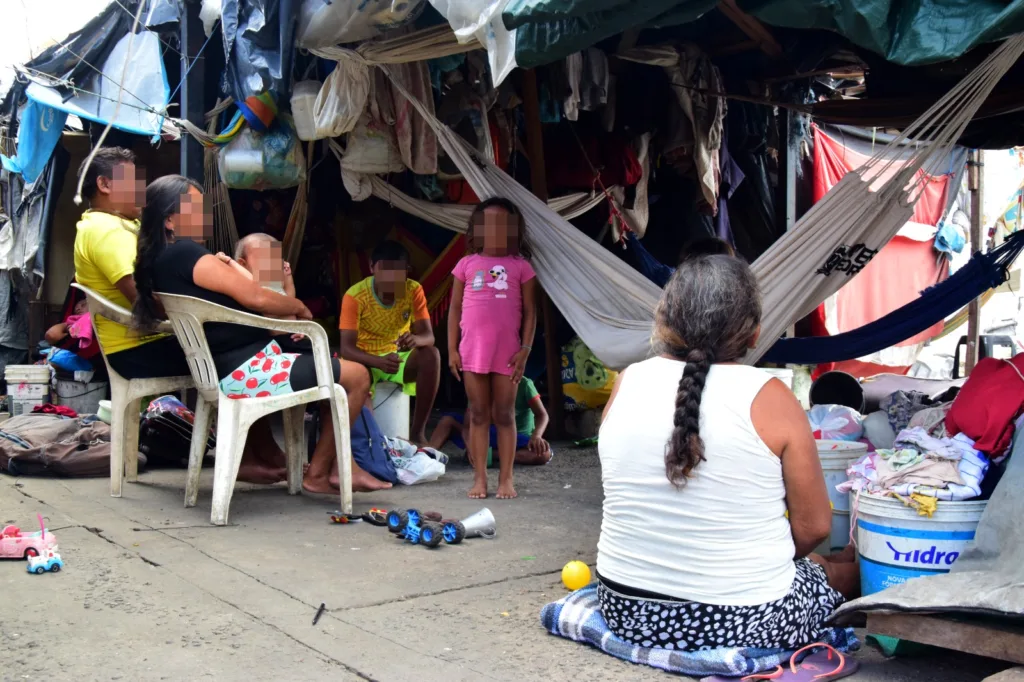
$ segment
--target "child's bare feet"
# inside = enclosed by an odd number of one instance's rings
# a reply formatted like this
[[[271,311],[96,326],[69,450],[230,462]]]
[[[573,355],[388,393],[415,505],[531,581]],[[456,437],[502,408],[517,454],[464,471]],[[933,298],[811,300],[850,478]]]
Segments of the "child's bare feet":
[[[327,480],[322,478],[314,478],[307,475],[303,478],[302,489],[305,493],[318,494],[338,495],[338,489],[331,486]]]
[[[474,484],[467,496],[472,499],[484,499],[488,497],[488,483],[487,483],[486,475],[483,477],[476,477]]]
[[[378,479],[370,474],[360,469],[352,471],[352,487],[354,492],[369,492],[388,489],[392,488],[392,484]]]
[[[516,498],[518,494],[513,485],[511,479],[506,481],[500,481],[496,495],[497,499],[512,499]]]

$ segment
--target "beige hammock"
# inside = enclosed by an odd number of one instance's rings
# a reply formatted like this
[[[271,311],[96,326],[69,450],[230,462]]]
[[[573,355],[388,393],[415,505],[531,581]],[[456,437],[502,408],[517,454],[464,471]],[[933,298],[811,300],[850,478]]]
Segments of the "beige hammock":
[[[789,231],[752,265],[763,290],[764,304],[761,340],[746,360],[754,363],[794,322],[807,314],[861,270],[910,218],[927,178],[921,171],[949,153],[994,86],[1024,51],[1024,37],[1017,35],[1003,42],[990,56],[900,135],[859,168],[850,172]],[[545,290],[581,338],[608,367],[620,368],[649,356],[653,315],[661,290],[635,270],[584,235],[560,215],[467,144],[432,115],[392,77],[395,87],[404,93],[432,127],[446,151],[479,197],[503,196],[517,204],[523,212],[534,257],[532,263]],[[915,156],[897,168],[895,149],[909,139],[918,141]],[[391,77],[389,67],[381,64],[381,68]]]

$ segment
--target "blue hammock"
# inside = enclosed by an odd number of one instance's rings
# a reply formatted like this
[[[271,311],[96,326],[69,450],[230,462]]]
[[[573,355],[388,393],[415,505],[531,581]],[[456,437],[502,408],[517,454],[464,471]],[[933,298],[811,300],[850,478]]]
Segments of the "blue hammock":
[[[987,254],[976,253],[963,267],[944,281],[923,291],[919,298],[875,321],[857,329],[834,336],[787,339],[780,340],[762,357],[762,361],[781,364],[816,364],[855,359],[895,345],[920,333],[954,313],[989,289],[997,287],[1006,281],[1009,268],[1024,248],[1024,232],[1018,232]]]

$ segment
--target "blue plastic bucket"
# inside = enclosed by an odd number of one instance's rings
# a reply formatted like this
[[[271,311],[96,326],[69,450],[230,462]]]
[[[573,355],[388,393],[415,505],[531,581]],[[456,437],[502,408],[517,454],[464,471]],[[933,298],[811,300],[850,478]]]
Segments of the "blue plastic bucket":
[[[853,493],[850,500],[856,506],[856,533],[860,564],[862,593],[869,595],[918,577],[948,572],[972,540],[988,501],[939,501],[937,510],[931,518],[922,516],[896,499],[868,494],[861,494],[858,500]]]

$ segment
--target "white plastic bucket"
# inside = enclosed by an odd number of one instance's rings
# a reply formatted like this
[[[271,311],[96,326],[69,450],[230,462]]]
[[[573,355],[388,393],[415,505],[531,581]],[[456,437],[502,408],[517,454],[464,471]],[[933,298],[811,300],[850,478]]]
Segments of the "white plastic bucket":
[[[861,442],[829,440],[817,440],[816,442],[830,501],[832,505],[832,527],[829,538],[818,549],[818,553],[828,553],[841,550],[850,543],[850,506],[849,493],[840,493],[835,487],[847,480],[846,471],[852,463],[866,454],[868,446]]]
[[[10,400],[10,414],[14,416],[31,413],[34,407],[50,401],[49,385],[50,381],[50,371],[47,365],[7,365],[4,375]]]
[[[860,559],[862,594],[869,595],[917,577],[941,573],[947,573],[974,537],[977,526],[988,501],[939,501],[933,517],[922,516],[896,499],[863,493],[857,500],[857,543]]]
[[[410,428],[410,397],[403,392],[403,387],[397,384],[386,382],[379,382],[374,388],[374,395],[372,400],[374,416],[382,433],[386,436],[401,438],[408,441]]]
[[[103,381],[86,383],[72,380],[56,379],[54,387],[54,402],[59,405],[67,406],[79,414],[97,414],[100,400],[106,397],[108,382]]]
[[[323,84],[317,80],[306,80],[296,83],[293,88],[290,102],[293,119],[297,135],[300,140],[307,141],[317,139],[314,112],[315,102]]]

